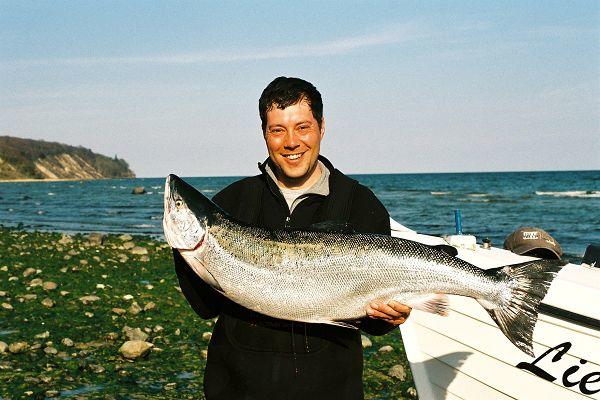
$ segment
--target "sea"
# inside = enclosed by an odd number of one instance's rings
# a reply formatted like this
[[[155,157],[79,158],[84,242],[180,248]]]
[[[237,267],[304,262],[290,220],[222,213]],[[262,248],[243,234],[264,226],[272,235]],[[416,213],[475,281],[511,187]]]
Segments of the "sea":
[[[521,226],[532,226],[544,229],[556,239],[567,256],[576,259],[582,257],[588,244],[600,244],[600,171],[547,171],[539,172],[441,173],[351,175],[372,190],[385,206],[394,220],[420,233],[438,235],[455,233],[455,210],[462,212],[462,233],[475,235],[479,243],[485,238],[491,239],[492,245],[501,247],[506,236]],[[164,177],[154,178],[66,181],[14,182],[0,183],[0,225],[28,230],[57,231],[68,233],[107,232],[162,237],[162,217],[164,186]],[[184,179],[210,198],[223,188],[241,177],[189,177]],[[134,187],[144,187],[146,193],[139,195],[132,194]]]

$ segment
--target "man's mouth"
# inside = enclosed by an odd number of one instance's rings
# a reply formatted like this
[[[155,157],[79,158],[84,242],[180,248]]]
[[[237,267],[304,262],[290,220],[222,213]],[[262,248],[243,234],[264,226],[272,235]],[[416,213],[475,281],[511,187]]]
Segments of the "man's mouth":
[[[295,160],[300,158],[304,153],[304,152],[302,153],[286,154],[282,154],[283,157],[290,160]]]

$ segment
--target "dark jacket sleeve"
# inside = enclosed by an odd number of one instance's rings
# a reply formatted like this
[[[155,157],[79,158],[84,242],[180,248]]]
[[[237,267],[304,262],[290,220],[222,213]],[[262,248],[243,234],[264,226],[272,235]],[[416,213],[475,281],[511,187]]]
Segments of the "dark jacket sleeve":
[[[390,220],[389,214],[383,205],[376,197],[371,190],[359,184],[353,196],[352,206],[350,216],[350,221],[357,232],[387,235],[391,235]],[[386,334],[397,327],[383,320],[365,317],[357,321],[357,326],[366,333],[377,336]]]
[[[223,306],[224,302],[228,301],[223,295],[211,287],[205,282],[191,269],[177,250],[173,249],[173,253],[175,268],[176,272],[182,292],[192,308],[201,318],[208,319],[213,318],[219,315]],[[239,202],[239,194],[240,184],[236,182],[222,190],[214,196],[213,201],[226,211],[235,215],[234,209]]]

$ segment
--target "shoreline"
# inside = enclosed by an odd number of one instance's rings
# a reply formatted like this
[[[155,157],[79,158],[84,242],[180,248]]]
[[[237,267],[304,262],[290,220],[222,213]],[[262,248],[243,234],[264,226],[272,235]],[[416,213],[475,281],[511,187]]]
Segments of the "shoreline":
[[[0,183],[25,182],[51,182],[72,181],[95,181],[100,180],[123,179],[138,179],[135,177],[129,177],[115,178],[105,177],[103,178],[28,178],[6,179],[0,179]]]

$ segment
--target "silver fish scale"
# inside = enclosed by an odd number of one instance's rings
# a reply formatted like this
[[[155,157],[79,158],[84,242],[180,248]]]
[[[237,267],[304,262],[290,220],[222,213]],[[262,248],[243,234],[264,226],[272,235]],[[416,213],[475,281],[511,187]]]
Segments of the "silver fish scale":
[[[281,319],[309,322],[322,322],[363,318],[368,303],[376,298],[385,301],[394,300],[410,304],[410,300],[426,294],[445,293],[481,298],[497,303],[501,301],[502,288],[499,282],[468,263],[422,244],[388,236],[277,230],[273,231],[239,225],[224,218],[209,227],[205,244],[196,256],[229,298],[250,309]]]

